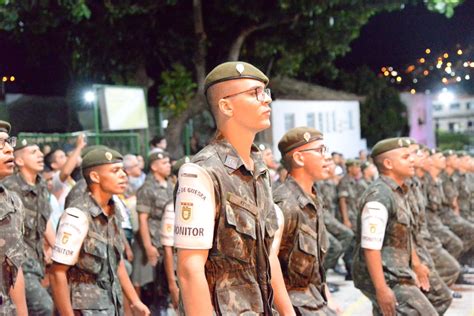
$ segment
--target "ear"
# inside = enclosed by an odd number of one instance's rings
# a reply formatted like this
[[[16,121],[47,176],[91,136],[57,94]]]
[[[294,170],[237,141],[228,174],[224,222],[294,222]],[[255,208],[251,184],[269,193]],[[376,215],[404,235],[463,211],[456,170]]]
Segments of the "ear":
[[[295,166],[299,167],[303,167],[304,165],[304,157],[300,152],[296,151],[292,154],[292,156]]]
[[[218,103],[218,106],[219,110],[224,116],[229,118],[233,116],[233,108],[232,104],[229,100],[225,99],[220,99]]]
[[[157,169],[157,167],[155,161],[157,160],[153,161],[150,165],[150,170],[154,171],[154,173]]]
[[[17,156],[19,157],[15,157],[14,160],[15,165],[19,167],[23,167],[24,165],[24,161],[21,157]]]
[[[89,175],[90,179],[91,179],[92,183],[94,183],[98,184],[100,181],[100,177],[97,171],[91,171]]]
[[[393,168],[393,163],[391,159],[387,158],[386,157],[383,161],[383,164],[386,170],[392,170]]]

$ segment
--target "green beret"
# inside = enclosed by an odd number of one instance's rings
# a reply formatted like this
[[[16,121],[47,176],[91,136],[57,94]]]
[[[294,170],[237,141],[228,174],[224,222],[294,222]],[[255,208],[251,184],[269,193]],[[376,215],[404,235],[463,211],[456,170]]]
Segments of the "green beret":
[[[437,148],[433,148],[429,149],[429,151],[430,155],[434,155],[439,153],[443,153]]]
[[[81,158],[84,158],[87,154],[93,150],[97,149],[101,149],[108,148],[107,146],[103,145],[91,145],[86,147],[81,150]]]
[[[410,145],[418,144],[417,140],[413,139],[415,138],[406,137],[406,139],[410,141]]]
[[[447,150],[445,150],[442,152],[445,157],[451,156],[453,155],[457,155],[457,152],[453,150],[449,149]]]
[[[7,121],[0,120],[0,132],[4,132],[9,133],[11,129],[11,127],[10,123],[6,122]]]
[[[192,160],[193,156],[184,156],[175,162],[175,163],[172,167],[172,173],[176,176],[178,176],[179,170],[180,168],[183,164],[191,162],[191,158]]]
[[[162,151],[157,151],[153,152],[148,156],[148,160],[149,164],[156,160],[160,160],[165,158],[169,158],[170,157],[169,153]]]
[[[368,168],[371,164],[369,161],[366,161],[362,163],[361,166],[361,170],[363,171]]]
[[[459,157],[469,156],[467,152],[465,151],[459,150],[461,151],[457,151],[456,153],[458,156]]]
[[[91,151],[84,156],[82,162],[82,169],[85,170],[89,168],[94,167],[101,165],[117,163],[124,161],[122,155],[118,152],[112,149],[108,148],[98,148]]]
[[[397,137],[395,138],[391,138],[385,139],[380,141],[375,144],[372,150],[371,156],[374,158],[379,155],[386,152],[397,149],[409,147],[412,143],[408,138],[401,137]]]
[[[207,92],[208,88],[213,85],[222,82],[230,80],[241,79],[254,79],[263,82],[266,86],[269,81],[268,77],[256,67],[248,63],[239,61],[232,61],[223,63],[217,66],[206,76],[205,81],[205,92]]]
[[[347,159],[345,163],[346,167],[356,166],[360,166],[361,164],[360,160],[358,159]]]
[[[319,131],[313,128],[305,127],[298,127],[289,130],[285,133],[281,139],[278,144],[278,148],[282,156],[296,148],[311,142],[323,139],[323,134]]]
[[[17,151],[27,147],[37,145],[36,143],[32,141],[25,138],[22,138],[17,140],[16,145],[14,149],[14,151]]]

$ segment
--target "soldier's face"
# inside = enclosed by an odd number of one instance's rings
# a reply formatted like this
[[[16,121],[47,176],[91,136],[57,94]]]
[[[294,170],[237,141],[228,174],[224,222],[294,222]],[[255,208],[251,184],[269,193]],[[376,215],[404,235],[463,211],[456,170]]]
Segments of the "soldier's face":
[[[409,148],[399,148],[399,149],[391,151],[390,156],[392,162],[393,170],[394,174],[398,177],[403,179],[411,177],[415,175],[414,159],[410,152]]]
[[[264,89],[265,85],[261,81],[250,79],[240,79],[227,82],[225,83],[231,87],[227,87],[228,95],[250,90],[246,93],[239,94],[230,98],[225,99],[231,108],[231,116],[234,122],[245,129],[256,133],[270,127],[271,123],[270,118],[271,111],[270,104],[272,100],[270,96],[263,94],[261,101],[257,100],[257,96],[255,90],[251,90],[258,88]]]
[[[438,153],[434,155],[432,155],[432,159],[433,165],[434,167],[440,169],[444,169],[446,166],[446,159],[443,155],[442,153]]]
[[[321,148],[324,147],[324,143],[321,139],[304,145],[298,148],[299,154],[302,155],[304,165],[303,167],[306,173],[312,177],[313,181],[318,181],[326,179],[329,177],[329,162],[326,158],[324,154],[321,153]],[[304,149],[305,151],[299,151]]]
[[[123,163],[116,163],[112,164],[108,164],[99,166],[95,169],[98,175],[99,183],[98,183],[102,191],[106,193],[113,194],[120,194],[124,193],[127,187],[128,181],[127,176],[125,172],[123,167]]]
[[[44,156],[40,149],[37,145],[32,145],[22,149],[15,153],[16,157],[15,160],[19,168],[24,168],[31,171],[36,173],[40,173],[44,168]]]
[[[9,143],[5,142],[5,146],[4,147],[0,152],[0,178],[3,178],[13,174],[14,170],[14,162],[13,149]],[[4,132],[0,132],[0,138],[5,139],[6,139],[10,136],[8,134]]]
[[[412,156],[414,160],[415,169],[416,168],[421,168],[423,164],[424,156],[422,152],[420,151],[419,146],[420,145],[415,144],[409,146],[410,153]]]
[[[451,155],[447,157],[446,158],[446,166],[448,166],[452,168],[457,168],[458,163],[458,159],[456,155]]]
[[[165,159],[154,160],[151,167],[153,171],[157,173],[162,177],[166,178],[167,177],[171,174],[171,166],[170,159],[168,158],[163,158]]]
[[[358,178],[361,174],[361,167],[358,165],[353,165],[348,168],[349,174],[353,177]]]

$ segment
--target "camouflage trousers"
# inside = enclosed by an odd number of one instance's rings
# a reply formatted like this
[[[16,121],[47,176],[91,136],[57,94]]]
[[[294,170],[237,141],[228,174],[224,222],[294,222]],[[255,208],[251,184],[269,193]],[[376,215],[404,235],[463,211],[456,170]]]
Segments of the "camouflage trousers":
[[[46,288],[43,287],[41,283],[42,278],[36,274],[26,272],[24,273],[25,285],[25,289],[26,299],[28,311],[30,315],[47,316],[52,315],[54,308],[52,299]]]
[[[443,315],[452,303],[452,298],[451,291],[444,281],[442,279],[436,270],[437,269],[431,269],[429,278],[430,286],[430,290],[427,292],[423,292],[436,310],[439,315]]]
[[[326,269],[333,268],[335,267],[339,258],[349,247],[354,237],[353,231],[344,225],[334,217],[334,215],[329,212],[324,212],[324,221],[327,229],[330,245],[328,252],[325,258],[324,265]]]
[[[74,310],[74,315],[77,316],[102,316],[119,315],[123,315],[123,312],[121,312],[117,313],[113,305],[109,309],[105,310]]]
[[[2,303],[0,306],[0,316],[7,316],[16,315],[16,310],[15,306],[9,298],[2,297]]]
[[[455,234],[446,226],[442,222],[438,215],[431,212],[426,212],[427,217],[428,227],[430,231],[433,235],[439,239],[443,246],[453,257],[458,259],[463,250],[463,244],[460,238]]]
[[[413,285],[395,285],[392,289],[396,298],[398,304],[396,307],[396,315],[418,316],[419,315],[436,315],[438,314],[436,310],[424,294],[420,290],[419,288]],[[378,316],[382,314],[378,306],[376,298],[375,293],[370,293],[363,291],[361,292],[368,297],[372,303],[373,307],[373,314]]]
[[[428,247],[428,251],[429,251],[435,265],[435,268],[442,280],[449,286],[455,283],[460,273],[461,268],[457,260],[445,249],[440,245],[437,247]]]
[[[441,218],[444,224],[449,227],[450,230],[460,238],[463,244],[463,254],[474,248],[474,225],[453,212],[447,212]]]

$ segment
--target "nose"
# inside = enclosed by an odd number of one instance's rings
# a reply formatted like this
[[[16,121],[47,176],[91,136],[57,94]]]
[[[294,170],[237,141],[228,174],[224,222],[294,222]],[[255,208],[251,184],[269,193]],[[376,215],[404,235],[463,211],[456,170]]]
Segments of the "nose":
[[[272,102],[272,100],[271,95],[270,95],[266,93],[264,93],[264,100],[263,102],[268,105]]]

